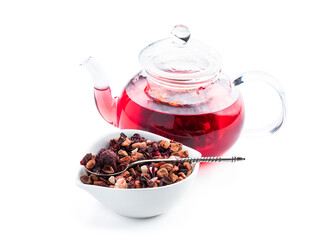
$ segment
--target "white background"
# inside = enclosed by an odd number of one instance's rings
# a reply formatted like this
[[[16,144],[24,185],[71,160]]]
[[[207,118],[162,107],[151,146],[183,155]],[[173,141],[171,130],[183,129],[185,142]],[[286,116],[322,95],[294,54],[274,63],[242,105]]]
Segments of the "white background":
[[[124,239],[186,239],[190,237],[220,239],[323,239],[324,208],[323,185],[324,180],[323,131],[323,99],[324,39],[323,30],[324,16],[321,1],[286,1],[280,0],[264,1],[257,0],[237,1],[232,0],[220,1],[78,1],[0,1],[0,41],[1,169],[0,232],[8,239],[32,238],[37,239]],[[172,27],[177,24],[189,25],[193,38],[199,39],[212,46],[223,56],[223,71],[233,78],[248,70],[263,70],[277,77],[286,92],[288,108],[287,120],[280,131],[268,138],[247,138],[242,136],[227,154],[235,154],[247,157],[247,162],[231,164],[217,164],[200,172],[193,188],[172,210],[156,218],[138,220],[121,217],[103,207],[84,191],[76,187],[75,180],[79,162],[93,141],[113,128],[100,117],[94,105],[91,76],[78,65],[85,58],[91,55],[98,58],[106,68],[114,95],[118,95],[126,83],[140,68],[137,59],[139,51],[150,43],[169,36]],[[251,95],[242,92],[244,98],[260,106],[269,106],[269,100],[263,99],[256,86],[249,85]],[[256,113],[251,110],[250,120],[259,117],[268,107],[264,107]]]

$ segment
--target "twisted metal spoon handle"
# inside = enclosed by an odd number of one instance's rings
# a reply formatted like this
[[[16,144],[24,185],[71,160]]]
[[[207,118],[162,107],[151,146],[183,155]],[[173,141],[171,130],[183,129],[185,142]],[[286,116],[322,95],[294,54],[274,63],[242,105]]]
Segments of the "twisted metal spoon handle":
[[[184,161],[191,162],[220,162],[227,161],[234,162],[244,160],[246,159],[242,157],[238,157],[232,156],[234,157],[197,157],[193,158],[189,157],[187,158],[169,159],[156,159],[140,160],[129,164],[128,167],[130,167],[134,165],[152,162],[156,161],[171,162],[186,162]]]
[[[154,159],[140,160],[135,162],[129,163],[125,169],[119,172],[117,172],[110,174],[103,174],[95,173],[88,169],[84,166],[84,168],[88,173],[93,174],[99,176],[104,176],[102,177],[108,176],[112,176],[120,174],[124,172],[129,168],[135,165],[152,162],[157,162],[161,161],[166,162],[186,162],[184,161],[191,162],[220,162],[227,161],[234,162],[244,160],[246,159],[242,157],[238,157],[232,156],[234,157],[203,157],[189,158],[169,159]]]
[[[234,156],[232,157],[206,157],[188,158],[183,158],[175,160],[176,161],[185,162],[183,161],[194,162],[216,162],[229,161],[234,162],[244,160],[246,159],[242,157],[238,157]]]

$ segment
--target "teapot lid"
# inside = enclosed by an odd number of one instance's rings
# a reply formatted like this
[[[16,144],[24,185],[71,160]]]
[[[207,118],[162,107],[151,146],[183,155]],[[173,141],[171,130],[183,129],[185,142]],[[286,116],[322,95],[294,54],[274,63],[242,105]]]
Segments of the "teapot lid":
[[[219,54],[209,47],[202,43],[194,39],[190,39],[190,31],[185,25],[176,25],[171,32],[171,37],[154,42],[141,51],[139,55],[139,61],[145,71],[149,74],[155,77],[162,78],[186,81],[202,81],[213,77],[218,74],[221,69],[221,58]]]

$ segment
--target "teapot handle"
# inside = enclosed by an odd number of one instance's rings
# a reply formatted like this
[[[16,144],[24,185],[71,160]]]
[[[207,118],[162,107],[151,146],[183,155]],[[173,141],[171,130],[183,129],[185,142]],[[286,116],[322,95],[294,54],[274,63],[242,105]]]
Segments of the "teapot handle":
[[[270,135],[276,132],[282,125],[285,120],[287,111],[285,95],[283,90],[281,86],[277,80],[275,78],[268,74],[263,72],[256,71],[252,71],[243,74],[232,82],[236,86],[237,86],[243,83],[248,83],[259,82],[261,81],[267,84],[273,88],[277,93],[280,98],[281,102],[281,111],[277,119],[271,123],[261,127],[244,129],[243,130],[244,135],[253,136],[259,136]]]

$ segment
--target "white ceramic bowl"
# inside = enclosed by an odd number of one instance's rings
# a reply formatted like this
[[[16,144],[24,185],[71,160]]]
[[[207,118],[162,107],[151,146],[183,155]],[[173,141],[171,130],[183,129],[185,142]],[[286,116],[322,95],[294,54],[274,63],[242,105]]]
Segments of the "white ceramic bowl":
[[[107,207],[121,215],[134,218],[144,218],[156,216],[165,212],[183,196],[193,182],[197,174],[199,168],[199,164],[192,164],[193,168],[192,174],[185,179],[179,182],[165,186],[153,188],[133,189],[118,189],[84,184],[80,181],[80,177],[86,173],[82,165],[80,168],[76,182],[78,186],[86,191]],[[166,140],[170,140],[160,136],[149,132],[137,130],[127,130],[118,130],[111,132],[104,137],[95,142],[91,148],[86,153],[90,152],[94,154],[98,153],[101,148],[108,148],[109,140],[120,136],[121,131],[129,137],[136,133],[137,133],[149,140],[156,141],[165,139]],[[200,157],[201,153],[193,149],[183,145],[183,149],[188,151],[190,157]]]

